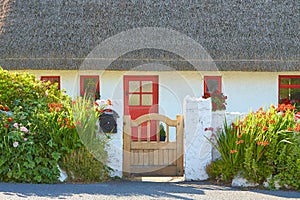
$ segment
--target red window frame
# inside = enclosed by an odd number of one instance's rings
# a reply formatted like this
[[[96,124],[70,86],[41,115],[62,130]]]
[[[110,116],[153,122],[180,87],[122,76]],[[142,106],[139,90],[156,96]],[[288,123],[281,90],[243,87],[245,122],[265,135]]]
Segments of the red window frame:
[[[299,78],[300,80],[300,75],[279,75],[278,84],[278,103],[280,103],[280,89],[285,88],[300,88],[300,84],[296,84],[292,85],[283,84],[282,85],[281,80],[285,78],[285,79],[288,78],[297,78],[297,79]]]
[[[218,82],[218,87],[217,91],[220,92],[222,92],[222,76],[204,76],[204,93],[209,93],[208,91],[207,82],[210,80],[217,80]]]
[[[52,85],[53,84],[54,84],[56,80],[58,84],[58,88],[60,91],[60,76],[42,76],[41,75],[40,80],[46,82],[50,81]]]
[[[94,95],[95,99],[99,99],[100,97],[100,85],[99,76],[97,75],[81,75],[80,78],[80,96],[84,96],[85,92],[84,90],[85,90],[84,86],[85,82],[85,79],[95,79],[96,81],[96,94]]]

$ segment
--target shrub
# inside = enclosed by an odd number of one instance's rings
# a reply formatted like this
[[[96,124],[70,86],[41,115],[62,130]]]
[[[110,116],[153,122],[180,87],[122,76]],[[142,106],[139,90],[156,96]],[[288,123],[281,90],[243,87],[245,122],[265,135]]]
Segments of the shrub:
[[[101,105],[95,102],[94,104],[91,99],[84,97],[78,97],[73,104],[73,110],[75,114],[75,123],[78,134],[81,140],[85,147],[71,153],[65,155],[60,162],[60,166],[67,172],[68,176],[68,181],[76,181],[85,182],[96,181],[96,182],[105,180],[109,178],[109,173],[111,169],[105,165],[107,158],[107,153],[106,148],[109,137],[103,133],[99,134],[96,124],[98,121],[99,117],[106,106],[111,103],[109,101]]]
[[[300,166],[294,163],[300,162],[300,156],[299,136],[300,126],[298,117],[299,113],[296,113],[295,108],[290,105],[279,105],[278,109],[273,106],[266,110],[261,108],[256,112],[250,112],[243,120],[239,120],[230,126],[225,122],[223,130],[216,133],[216,142],[215,146],[221,155],[222,162],[218,161],[213,165],[224,165],[221,167],[216,166],[213,168],[221,171],[212,173],[208,171],[212,177],[222,176],[224,180],[230,180],[240,172],[246,178],[255,182],[261,183],[270,177],[274,177],[280,180],[282,184],[290,185],[299,189],[300,187],[299,182],[295,180],[300,180]],[[288,174],[292,172],[294,180],[290,177],[292,176]]]
[[[0,151],[2,152],[0,156],[0,181],[11,182],[51,183],[58,182],[59,171],[57,165],[59,160],[75,152],[82,152],[86,155],[87,150],[85,150],[81,139],[78,134],[74,117],[71,98],[57,89],[57,85],[53,85],[36,80],[35,77],[26,73],[11,73],[0,68]],[[104,148],[106,139],[100,140],[101,146],[98,154],[103,155],[103,161],[107,157]],[[79,168],[82,162],[73,163],[74,166]],[[106,168],[105,164],[101,164],[100,167]],[[91,113],[95,113],[94,109]]]

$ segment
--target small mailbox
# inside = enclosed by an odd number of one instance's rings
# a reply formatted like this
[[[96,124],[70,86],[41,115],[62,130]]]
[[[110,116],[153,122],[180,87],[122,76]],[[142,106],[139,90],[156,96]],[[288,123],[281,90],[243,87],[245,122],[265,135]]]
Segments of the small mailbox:
[[[115,111],[110,109],[105,109],[101,115],[100,114],[99,120],[100,132],[107,133],[117,133],[117,118],[119,118],[119,116]]]

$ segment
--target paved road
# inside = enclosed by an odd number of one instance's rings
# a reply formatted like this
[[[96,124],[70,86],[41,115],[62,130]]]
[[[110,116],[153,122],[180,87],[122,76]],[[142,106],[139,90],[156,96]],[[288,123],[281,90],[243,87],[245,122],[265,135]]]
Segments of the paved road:
[[[12,199],[10,200],[21,199],[70,199],[74,200],[81,199],[126,199],[130,200],[139,199],[143,200],[150,199],[183,199],[187,200],[194,199],[228,199],[232,200],[255,199],[300,199],[300,192],[290,191],[277,191],[255,190],[242,190],[234,188],[213,185],[207,182],[192,182],[170,183],[159,183],[132,181],[114,181],[114,182],[91,184],[55,184],[51,185],[45,184],[20,184],[0,183],[0,199]]]

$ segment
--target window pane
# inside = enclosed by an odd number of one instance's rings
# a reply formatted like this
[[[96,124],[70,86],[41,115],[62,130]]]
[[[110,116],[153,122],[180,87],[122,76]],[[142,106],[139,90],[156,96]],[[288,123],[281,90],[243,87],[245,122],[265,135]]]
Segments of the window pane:
[[[140,95],[138,94],[130,94],[129,97],[129,105],[132,106],[139,106],[140,104]]]
[[[207,90],[209,90],[205,92],[211,93],[215,92],[215,91],[220,89],[218,87],[219,83],[218,85],[218,80],[216,79],[208,79],[206,82],[207,86]]]
[[[300,78],[281,78],[281,84],[286,85],[300,85]]]
[[[129,81],[129,92],[139,92],[140,91],[139,87],[140,89],[140,81]]]
[[[152,92],[152,81],[142,81],[142,92]]]
[[[152,94],[143,94],[142,97],[142,105],[145,106],[151,106],[152,104]]]
[[[288,103],[295,104],[295,103],[299,105],[300,101],[300,88],[281,88],[280,91],[280,103]]]

